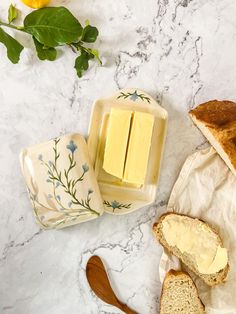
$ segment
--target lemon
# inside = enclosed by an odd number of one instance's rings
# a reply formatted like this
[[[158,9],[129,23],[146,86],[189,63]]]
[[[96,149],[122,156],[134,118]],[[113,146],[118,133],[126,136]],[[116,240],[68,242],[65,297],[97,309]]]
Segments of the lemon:
[[[48,4],[49,4],[50,0],[22,0],[23,3],[32,8],[37,9],[44,7]]]

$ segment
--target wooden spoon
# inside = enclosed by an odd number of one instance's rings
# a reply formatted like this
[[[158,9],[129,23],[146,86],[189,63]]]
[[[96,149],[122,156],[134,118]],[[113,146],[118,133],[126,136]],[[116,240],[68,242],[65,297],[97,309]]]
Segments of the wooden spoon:
[[[97,256],[92,256],[89,260],[86,267],[86,273],[87,279],[91,288],[97,296],[105,302],[118,308],[127,314],[137,314],[136,312],[132,310],[125,304],[118,300],[110,284],[105,268],[101,259]]]

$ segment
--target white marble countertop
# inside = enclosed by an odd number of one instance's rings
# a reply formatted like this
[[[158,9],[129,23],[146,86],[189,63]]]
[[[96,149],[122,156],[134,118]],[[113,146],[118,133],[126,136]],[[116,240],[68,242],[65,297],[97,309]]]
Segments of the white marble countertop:
[[[204,138],[192,124],[187,116],[187,111],[196,104],[215,98],[236,100],[236,73],[235,69],[236,33],[236,2],[231,0],[143,0],[97,1],[55,0],[53,4],[68,6],[81,21],[88,19],[101,30],[98,45],[104,65],[100,67],[94,64],[82,79],[78,79],[73,68],[74,54],[67,49],[56,62],[39,62],[32,50],[32,43],[26,35],[16,34],[27,46],[18,65],[12,65],[5,56],[5,49],[0,45],[0,139],[1,143],[0,162],[0,312],[4,314],[73,314],[122,313],[98,299],[91,293],[85,278],[85,265],[88,258],[95,253],[104,259],[117,295],[140,314],[153,314],[158,312],[160,289],[158,266],[162,250],[152,235],[151,227],[157,216],[164,211],[174,182],[184,161],[188,155],[207,144]],[[121,88],[138,87],[155,97],[169,113],[169,128],[160,183],[155,204],[126,216],[113,216],[105,214],[99,219],[59,231],[41,231],[35,223],[18,162],[18,155],[21,148],[70,132],[78,132],[86,135],[93,101],[99,97],[108,95]],[[0,0],[0,18],[6,18],[10,0]],[[23,13],[30,12],[19,0],[14,0]]]

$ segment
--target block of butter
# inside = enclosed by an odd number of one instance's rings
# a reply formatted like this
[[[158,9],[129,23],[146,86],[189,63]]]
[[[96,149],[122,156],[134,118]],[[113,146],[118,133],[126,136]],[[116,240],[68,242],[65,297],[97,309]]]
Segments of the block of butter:
[[[141,112],[135,112],[133,118],[128,147],[123,179],[126,182],[141,185],[144,183],[147,169],[150,148],[154,122],[154,117],[152,114]]]
[[[123,178],[124,166],[126,157],[130,128],[132,115],[132,111],[127,110],[123,110],[112,108],[110,113],[109,124],[107,134],[105,150],[104,155],[103,167],[106,172],[121,179]]]
[[[119,178],[125,182],[141,186],[144,182],[146,174],[150,148],[154,121],[154,117],[152,114],[141,112],[135,112],[112,108],[110,115],[104,157],[103,167],[105,171]]]

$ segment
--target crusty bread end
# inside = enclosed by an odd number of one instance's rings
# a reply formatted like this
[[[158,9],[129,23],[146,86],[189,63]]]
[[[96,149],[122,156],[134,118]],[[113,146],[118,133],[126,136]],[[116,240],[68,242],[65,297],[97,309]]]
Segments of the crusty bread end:
[[[205,103],[201,104],[194,109],[189,112],[189,114],[195,124],[203,134],[208,140],[228,166],[236,177],[236,103],[234,102],[225,100],[221,101],[216,100],[212,100]]]
[[[163,285],[160,303],[160,314],[172,314],[176,313],[187,314],[205,314],[205,308],[198,295],[197,289],[194,283],[191,278],[187,273],[180,271],[171,270],[166,274]]]

